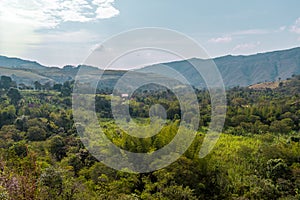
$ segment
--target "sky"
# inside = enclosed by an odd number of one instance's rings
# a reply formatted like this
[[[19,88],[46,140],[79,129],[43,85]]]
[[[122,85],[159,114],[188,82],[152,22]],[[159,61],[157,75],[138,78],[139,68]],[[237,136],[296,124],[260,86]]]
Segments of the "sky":
[[[0,55],[15,57],[37,61],[44,65],[61,67],[68,64],[75,65],[82,64],[96,47],[114,35],[133,29],[148,27],[159,27],[174,30],[193,38],[199,45],[203,47],[210,57],[217,57],[230,54],[235,55],[245,55],[291,48],[300,46],[300,0],[294,0],[281,1],[277,0],[253,0],[249,1],[231,0],[224,1],[220,0],[203,1],[199,0],[68,0],[0,0]],[[169,58],[156,55],[156,62],[164,61]],[[122,68],[129,68],[130,62]]]

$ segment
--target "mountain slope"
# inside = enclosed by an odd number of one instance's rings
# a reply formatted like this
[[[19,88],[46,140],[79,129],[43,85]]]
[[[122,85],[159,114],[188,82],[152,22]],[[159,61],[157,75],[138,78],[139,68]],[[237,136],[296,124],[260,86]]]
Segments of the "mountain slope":
[[[290,77],[294,74],[300,74],[300,48],[294,48],[294,49],[265,53],[248,56],[228,56],[214,59],[214,60],[220,71],[227,86],[245,86],[261,82],[269,81],[275,81],[279,79],[286,79]]]
[[[290,77],[294,74],[300,74],[300,48],[295,48],[293,49],[285,50],[246,56],[226,56],[213,59],[223,78],[226,87],[242,86],[246,86],[261,82],[269,81],[267,82],[275,81],[279,79],[286,79]],[[200,68],[208,63],[208,60],[203,60],[195,58],[189,60],[172,62],[163,64],[177,71],[185,77],[193,85],[199,87],[205,85],[203,79],[199,78],[199,74],[195,68]],[[157,70],[155,72],[166,74],[158,71],[162,69],[161,65],[151,65],[140,70],[145,72]]]
[[[44,66],[34,61],[30,61],[17,58],[11,58],[4,56],[0,56],[0,66],[6,67],[7,68],[24,69],[31,69],[38,70],[46,68],[46,66]]]
[[[226,87],[243,86],[247,86],[262,82],[269,82],[276,81],[280,79],[284,80],[290,77],[294,74],[300,74],[300,47],[292,49],[258,54],[247,56],[225,56],[213,59],[223,78]],[[9,58],[4,56],[0,56],[0,75],[6,75],[10,76],[19,83],[31,84],[37,80],[43,82],[57,82],[61,83],[69,80],[73,80],[81,67],[84,67],[86,73],[85,80],[95,80],[99,78],[100,69],[93,67],[81,65],[77,67],[71,66],[65,66],[64,68],[48,67],[42,65],[36,62],[23,60],[18,58]],[[194,58],[193,59],[167,63],[163,64],[178,72],[195,87],[205,87],[204,81],[199,75],[197,71],[194,67],[200,67],[210,62],[212,60],[205,60]],[[148,74],[152,73],[166,76],[169,78],[173,78],[176,74],[163,69],[160,64],[150,66],[137,70],[137,74],[133,74],[133,78],[137,77],[141,78],[146,77],[154,77]],[[105,87],[111,86],[127,71],[108,71],[101,77],[105,82]]]

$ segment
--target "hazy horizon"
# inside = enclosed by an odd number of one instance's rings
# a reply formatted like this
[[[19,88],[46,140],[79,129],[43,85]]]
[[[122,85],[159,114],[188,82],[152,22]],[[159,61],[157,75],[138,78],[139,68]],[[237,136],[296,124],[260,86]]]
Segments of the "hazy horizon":
[[[76,63],[67,64],[58,66],[48,65],[43,63],[36,59],[32,58],[25,58],[14,56],[0,54],[0,56],[3,56],[9,58],[14,58],[38,63],[46,67],[53,67],[62,68],[66,66],[71,66],[76,67],[80,65],[85,65],[98,68],[101,69],[105,69],[105,67],[98,66],[85,64],[86,63],[80,63],[74,64]],[[231,54],[221,55],[216,57],[212,57],[208,59],[215,59],[224,57],[229,56],[252,56],[254,55],[267,53],[281,51],[293,49],[298,48],[300,48],[300,46],[297,46],[288,48],[280,49],[276,49],[267,51],[259,52],[248,54]],[[174,59],[172,60],[168,60],[160,62],[155,62],[144,65],[138,66],[134,66],[126,68],[121,68],[125,70],[138,69],[149,66],[159,64],[173,62],[182,61],[182,59]],[[188,59],[195,59],[193,58],[200,59],[206,59],[208,58],[191,57]],[[114,70],[121,70],[118,68],[108,68]]]

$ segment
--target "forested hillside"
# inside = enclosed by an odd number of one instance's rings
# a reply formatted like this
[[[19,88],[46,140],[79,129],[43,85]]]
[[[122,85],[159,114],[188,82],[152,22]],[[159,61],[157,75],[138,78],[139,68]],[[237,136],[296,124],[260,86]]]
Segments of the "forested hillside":
[[[86,149],[78,136],[73,120],[71,95],[74,82],[68,81],[62,84],[46,85],[36,85],[35,89],[31,88],[17,88],[17,84],[9,77],[1,76],[0,84],[0,199],[26,200],[37,199],[179,199],[300,199],[300,102],[299,98],[300,90],[300,76],[295,76],[275,89],[263,89],[257,90],[240,87],[233,88],[227,92],[228,105],[225,126],[221,137],[211,153],[204,158],[199,159],[198,154],[209,123],[211,110],[209,93],[205,90],[196,90],[200,108],[201,118],[197,135],[193,143],[181,158],[166,168],[150,173],[139,174],[120,172],[107,167],[93,157]],[[167,90],[145,90],[137,91],[128,101],[132,118],[138,123],[149,124],[149,109],[151,105],[158,104],[162,105],[167,112],[167,122],[158,135],[149,138],[139,139],[129,136],[114,123],[110,108],[110,101],[112,97],[108,91],[99,90],[95,98],[99,122],[104,129],[107,136],[119,147],[134,152],[149,152],[161,148],[170,142],[176,133],[181,116],[179,103],[173,93]]]

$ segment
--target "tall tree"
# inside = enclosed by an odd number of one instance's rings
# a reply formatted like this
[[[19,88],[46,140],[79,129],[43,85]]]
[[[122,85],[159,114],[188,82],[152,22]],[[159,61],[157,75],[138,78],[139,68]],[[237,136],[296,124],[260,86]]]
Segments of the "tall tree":
[[[16,106],[17,106],[19,101],[22,99],[22,95],[20,93],[18,89],[14,88],[10,88],[7,93],[7,95],[10,99],[11,100],[11,104],[15,105]]]
[[[35,81],[34,84],[35,90],[41,90],[42,89],[42,85],[39,81]]]
[[[2,88],[6,90],[10,88],[11,87],[16,87],[16,83],[13,81],[12,81],[11,77],[5,76],[1,76],[0,81],[0,88]]]

